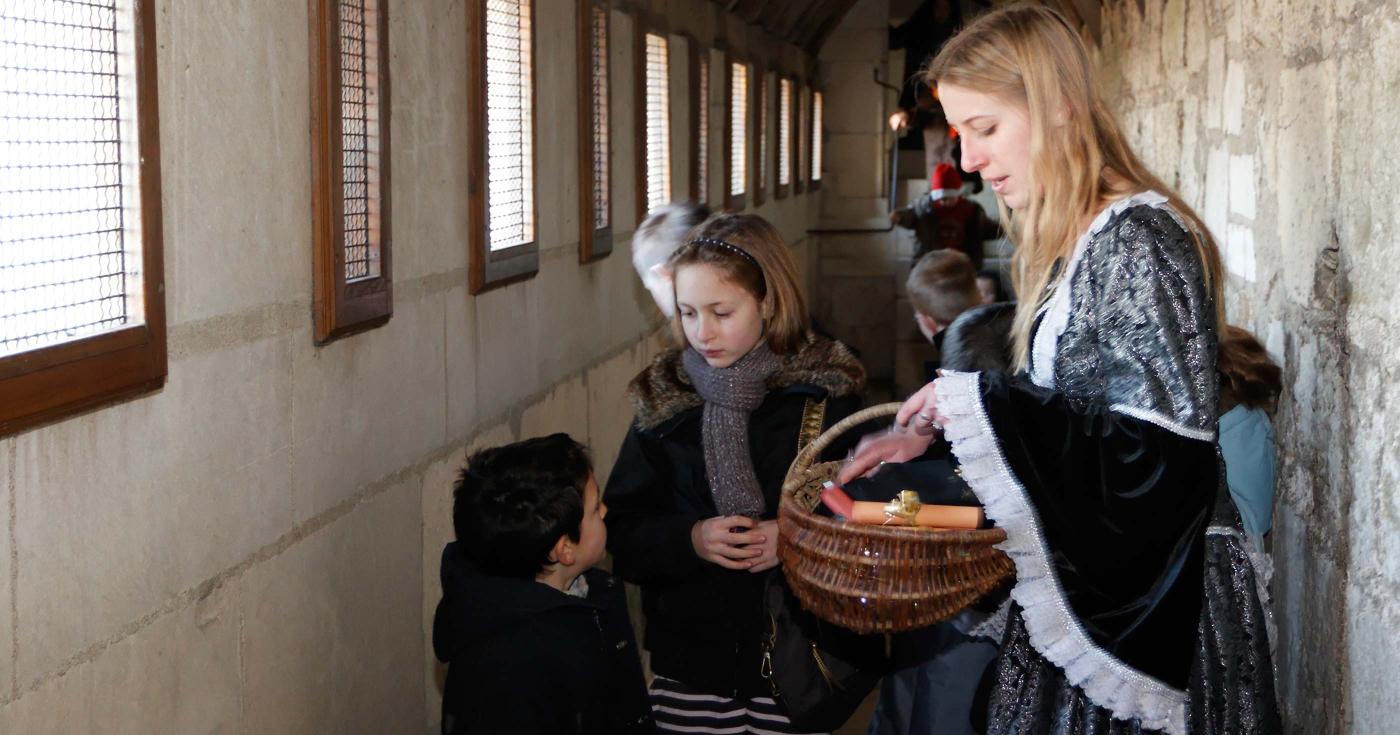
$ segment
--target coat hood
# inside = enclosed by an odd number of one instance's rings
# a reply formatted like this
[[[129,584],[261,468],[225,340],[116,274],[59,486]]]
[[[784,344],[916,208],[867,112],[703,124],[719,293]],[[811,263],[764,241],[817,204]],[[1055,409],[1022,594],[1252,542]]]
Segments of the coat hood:
[[[767,381],[770,390],[806,385],[825,391],[828,397],[841,397],[859,394],[865,388],[865,369],[843,343],[810,333],[797,353],[782,356],[782,365]],[[653,429],[684,411],[703,405],[703,401],[695,391],[681,361],[682,348],[674,348],[659,355],[630,382],[628,393],[636,411],[636,424],[643,429]]]

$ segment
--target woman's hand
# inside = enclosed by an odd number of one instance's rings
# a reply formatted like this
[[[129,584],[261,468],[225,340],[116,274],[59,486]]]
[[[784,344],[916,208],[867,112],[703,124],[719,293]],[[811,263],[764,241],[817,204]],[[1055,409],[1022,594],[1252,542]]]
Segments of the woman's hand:
[[[888,432],[870,435],[862,439],[853,455],[838,475],[838,483],[843,484],[868,474],[882,464],[888,462],[904,462],[919,456],[926,451],[938,427],[947,423],[947,419],[937,412],[934,385],[930,382],[907,400],[897,413],[894,427]]]
[[[696,553],[701,559],[731,570],[751,570],[763,555],[770,536],[776,553],[776,525],[770,533],[763,533],[763,525],[746,516],[721,516],[697,522],[691,529],[691,540]]]
[[[761,554],[753,560],[753,565],[749,570],[752,573],[762,572],[778,566],[780,562],[777,553],[779,532],[777,520],[766,520],[758,522],[755,530],[765,539],[755,546],[761,550]]]

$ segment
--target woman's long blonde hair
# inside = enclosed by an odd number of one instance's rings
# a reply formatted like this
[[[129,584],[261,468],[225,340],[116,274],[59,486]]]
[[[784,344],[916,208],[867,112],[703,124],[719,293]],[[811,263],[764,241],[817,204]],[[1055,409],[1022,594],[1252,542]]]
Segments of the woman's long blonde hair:
[[[1083,40],[1059,13],[1042,6],[1019,3],[983,14],[947,42],[924,71],[930,86],[945,82],[1026,106],[1031,132],[1031,193],[1028,207],[1014,215],[999,201],[1002,218],[1016,247],[1012,262],[1012,278],[1019,301],[1012,331],[1014,367],[1027,368],[1030,336],[1037,307],[1056,272],[1055,261],[1068,262],[1087,218],[1112,200],[1151,188],[1167,197],[1172,208],[1186,219],[1204,267],[1207,292],[1214,296],[1218,327],[1224,325],[1223,270],[1219,252],[1205,225],[1186,203],[1146,168],[1127,143],[1114,116],[1102,99]]]

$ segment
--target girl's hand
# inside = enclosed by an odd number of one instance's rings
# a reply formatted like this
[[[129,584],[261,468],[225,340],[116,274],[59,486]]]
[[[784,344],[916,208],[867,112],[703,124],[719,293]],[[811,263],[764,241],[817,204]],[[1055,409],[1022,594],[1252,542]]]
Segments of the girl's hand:
[[[756,531],[762,535],[764,541],[756,546],[761,549],[761,555],[757,557],[749,571],[753,573],[761,572],[778,566],[780,562],[777,552],[779,532],[777,520],[765,520],[759,522],[756,527]]]
[[[776,548],[776,527],[771,534],[766,534],[755,528],[759,524],[747,516],[721,516],[697,522],[691,529],[691,542],[698,556],[702,559],[728,569],[737,570],[749,570],[763,554],[763,548],[771,535]]]

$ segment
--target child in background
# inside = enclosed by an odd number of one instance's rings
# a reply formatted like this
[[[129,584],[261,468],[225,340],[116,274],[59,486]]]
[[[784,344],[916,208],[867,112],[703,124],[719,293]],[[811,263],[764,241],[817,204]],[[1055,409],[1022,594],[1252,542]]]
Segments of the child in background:
[[[914,314],[916,325],[924,337],[940,351],[940,360],[926,363],[924,372],[929,380],[940,365],[946,328],[964,312],[980,304],[981,300],[976,284],[976,271],[968,256],[958,251],[944,249],[927,253],[918,259],[906,280],[906,288]]]
[[[1275,447],[1270,415],[1282,390],[1281,369],[1273,363],[1264,347],[1246,330],[1230,324],[1221,335],[1219,365],[1221,375],[1219,444],[1225,461],[1227,482],[1231,497],[1240,513],[1242,524],[1256,551],[1263,551],[1263,537],[1271,529],[1275,473]]]
[[[443,734],[508,733],[531,735],[635,735],[654,731],[622,584],[594,566],[603,559],[607,535],[604,506],[585,448],[563,433],[482,451],[470,458],[455,487],[453,522],[457,540],[444,548],[441,567],[443,595],[434,619],[433,640],[436,657],[449,664],[443,703]]]
[[[771,224],[754,215],[721,215],[700,226],[668,262],[676,310],[672,328],[681,347],[665,352],[635,378],[628,389],[637,412],[607,484],[609,545],[617,575],[641,586],[646,623],[645,642],[655,676],[651,689],[654,716],[661,731],[792,733],[792,726],[761,673],[761,604],[766,571],[778,566],[776,513],[782,480],[797,451],[804,419],[826,426],[856,410],[865,381],[864,369],[842,344],[812,334],[791,251]]]
[[[938,163],[931,173],[930,192],[909,207],[891,212],[890,219],[893,224],[915,231],[920,246],[914,257],[915,262],[928,252],[940,250],[953,250],[967,255],[974,265],[974,270],[981,267],[983,260],[983,241],[1001,237],[1002,230],[999,224],[988,216],[979,203],[963,197],[962,192],[963,182],[956,169],[948,163]]]

